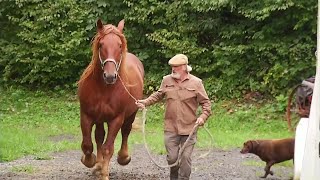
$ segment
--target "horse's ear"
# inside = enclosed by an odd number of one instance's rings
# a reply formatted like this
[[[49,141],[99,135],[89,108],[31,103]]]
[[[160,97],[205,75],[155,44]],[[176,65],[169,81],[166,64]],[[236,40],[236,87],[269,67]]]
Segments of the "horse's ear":
[[[103,24],[101,20],[102,19],[98,19],[96,23],[97,26],[97,30],[98,32],[102,30],[103,28]]]
[[[123,33],[124,23],[124,19],[123,19],[118,23],[118,27],[117,27],[120,32]]]

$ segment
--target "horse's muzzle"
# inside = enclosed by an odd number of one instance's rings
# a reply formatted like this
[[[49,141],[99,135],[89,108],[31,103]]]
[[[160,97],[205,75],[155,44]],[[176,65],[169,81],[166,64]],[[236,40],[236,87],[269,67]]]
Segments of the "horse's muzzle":
[[[116,82],[117,78],[117,73],[111,74],[103,73],[103,77],[106,84],[114,84]]]

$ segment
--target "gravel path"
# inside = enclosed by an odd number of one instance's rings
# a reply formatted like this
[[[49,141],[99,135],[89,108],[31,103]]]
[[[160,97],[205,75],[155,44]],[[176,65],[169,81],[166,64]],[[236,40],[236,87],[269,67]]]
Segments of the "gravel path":
[[[52,160],[35,160],[35,158],[31,156],[26,157],[7,163],[0,163],[0,179],[25,180],[44,180],[48,179],[63,180],[72,180],[79,179],[83,180],[98,179],[91,174],[91,170],[87,168],[80,162],[81,152],[79,151],[68,151],[66,152],[55,153],[51,154]],[[244,155],[239,153],[240,149],[235,149],[227,151],[217,149],[213,149],[210,154],[209,154],[203,158],[196,158],[208,152],[202,150],[196,149],[194,153],[193,168],[191,180],[261,180],[260,176],[264,173],[263,166],[255,166],[251,164],[260,164],[253,161],[262,162],[257,156],[250,154],[246,154]],[[126,166],[121,166],[116,163],[115,155],[111,160],[110,179],[115,180],[156,180],[169,179],[168,169],[161,169],[154,165],[150,159],[143,145],[138,145],[129,148],[132,150],[132,161]],[[276,166],[271,167],[275,174],[266,178],[268,180],[287,180],[293,177],[293,168],[290,167]],[[36,171],[31,174],[20,172],[11,171],[13,167],[33,167]],[[165,165],[165,155],[154,155],[154,158],[162,164]]]

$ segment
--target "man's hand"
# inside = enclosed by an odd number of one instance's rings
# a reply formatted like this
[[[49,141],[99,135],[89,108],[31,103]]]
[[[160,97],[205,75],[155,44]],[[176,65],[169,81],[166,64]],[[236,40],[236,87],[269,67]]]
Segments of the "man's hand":
[[[144,109],[145,107],[145,100],[138,100],[135,102],[136,104],[139,108]]]
[[[199,117],[198,116],[196,123],[197,124],[199,124],[199,126],[203,126],[204,124],[205,123],[203,118]]]

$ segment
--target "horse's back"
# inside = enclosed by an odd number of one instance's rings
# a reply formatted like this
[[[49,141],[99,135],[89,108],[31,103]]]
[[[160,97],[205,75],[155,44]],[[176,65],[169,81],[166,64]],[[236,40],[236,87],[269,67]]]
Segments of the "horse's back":
[[[128,52],[126,55],[127,57],[126,56],[127,60],[127,64],[129,69],[133,69],[138,70],[138,71],[142,78],[144,77],[144,68],[142,63],[138,58],[138,57],[133,54]]]

